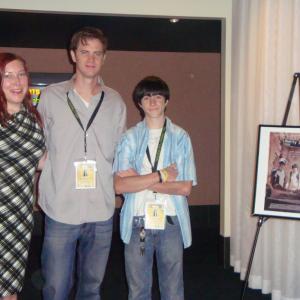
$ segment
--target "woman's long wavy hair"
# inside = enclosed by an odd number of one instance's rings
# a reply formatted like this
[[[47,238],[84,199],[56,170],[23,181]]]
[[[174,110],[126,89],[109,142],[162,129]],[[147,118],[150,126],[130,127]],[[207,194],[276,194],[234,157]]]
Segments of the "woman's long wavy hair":
[[[26,72],[28,73],[27,65],[26,64],[25,60],[21,57],[15,54],[11,53],[0,53],[0,124],[5,127],[7,126],[7,122],[13,117],[8,113],[7,108],[7,100],[4,93],[3,88],[3,78],[5,71],[6,65],[13,61],[17,60],[21,62],[23,65]],[[30,94],[28,89],[28,91],[23,100],[23,104],[27,111],[31,113],[31,114],[39,125],[42,127],[42,121],[40,116],[38,112],[34,106],[33,106]]]

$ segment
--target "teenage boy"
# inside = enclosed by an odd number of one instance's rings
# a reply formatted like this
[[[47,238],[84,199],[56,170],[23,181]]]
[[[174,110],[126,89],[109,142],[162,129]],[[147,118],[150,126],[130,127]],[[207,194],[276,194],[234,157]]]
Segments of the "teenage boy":
[[[100,71],[105,59],[107,45],[107,41],[101,30],[89,27],[85,27],[74,34],[70,44],[70,54],[75,67],[75,73],[71,80],[52,85],[43,90],[40,104],[38,108],[43,118],[44,123],[48,155],[40,180],[40,192],[39,203],[45,214],[45,234],[42,252],[42,270],[45,281],[43,292],[44,300],[67,300],[72,286],[74,269],[77,271],[77,279],[76,300],[100,300],[100,288],[106,267],[111,242],[115,195],[113,188],[112,164],[116,145],[125,128],[126,112],[125,106],[119,94],[105,85],[100,77]],[[75,268],[75,256],[78,262]]]
[[[153,256],[155,252],[156,257],[161,298],[165,300],[184,300],[183,273],[183,248],[191,246],[191,231],[188,205],[186,197],[190,194],[192,186],[196,184],[196,176],[192,146],[189,136],[183,129],[174,124],[164,114],[169,101],[169,89],[166,83],[158,77],[151,76],[145,78],[136,85],[133,94],[133,100],[144,116],[144,120],[126,132],[118,143],[114,164],[114,184],[117,194],[124,194],[125,200],[121,214],[121,237],[125,244],[125,261],[126,273],[129,289],[129,300],[151,300]]]

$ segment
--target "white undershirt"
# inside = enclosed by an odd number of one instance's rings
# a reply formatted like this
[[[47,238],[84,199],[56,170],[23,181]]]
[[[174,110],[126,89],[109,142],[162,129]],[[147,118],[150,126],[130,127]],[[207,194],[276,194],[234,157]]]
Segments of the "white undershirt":
[[[76,94],[81,100],[87,108],[89,107],[90,103],[88,102],[83,98],[81,96],[76,90],[75,88],[74,91]]]
[[[136,193],[135,201],[134,206],[134,216],[145,216],[145,203],[152,201],[158,201],[166,204],[166,214],[172,216],[176,215],[175,207],[174,206],[170,195],[158,193],[154,194],[153,191],[147,190],[143,190],[143,191]],[[154,164],[155,157],[160,137],[162,131],[162,127],[161,129],[149,129],[149,138],[148,145],[152,164]],[[147,157],[146,152],[145,154],[141,169],[141,175],[145,175],[151,173],[152,171],[151,165]],[[163,158],[164,146],[162,146],[157,169],[163,168]],[[156,200],[154,199],[156,195]]]

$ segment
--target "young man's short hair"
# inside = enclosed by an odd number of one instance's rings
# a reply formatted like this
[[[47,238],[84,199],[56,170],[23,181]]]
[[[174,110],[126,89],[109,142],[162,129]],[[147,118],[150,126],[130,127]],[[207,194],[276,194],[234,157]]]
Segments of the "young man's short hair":
[[[92,39],[98,39],[102,44],[104,53],[106,52],[107,48],[107,43],[108,45],[107,39],[104,34],[101,30],[95,27],[83,27],[78,31],[74,33],[71,39],[69,50],[73,50],[74,51],[77,49],[80,42],[84,45],[87,43],[87,40]]]
[[[138,83],[135,88],[132,95],[134,103],[135,103],[137,107],[141,104],[141,101],[144,96],[158,95],[162,96],[166,99],[164,100],[169,100],[170,96],[170,92],[167,83],[160,78],[155,76],[147,76]]]

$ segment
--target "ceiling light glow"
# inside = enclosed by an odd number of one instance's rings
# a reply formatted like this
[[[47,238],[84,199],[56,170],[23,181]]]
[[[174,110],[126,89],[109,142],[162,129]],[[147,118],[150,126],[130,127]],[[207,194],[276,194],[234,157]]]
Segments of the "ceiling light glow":
[[[180,20],[177,18],[172,18],[168,20],[172,23],[176,23]]]

